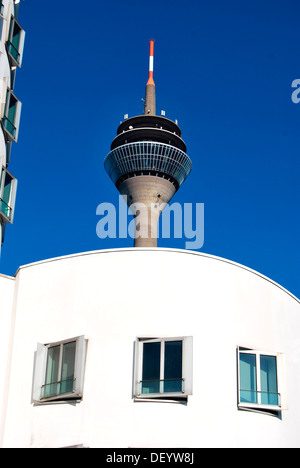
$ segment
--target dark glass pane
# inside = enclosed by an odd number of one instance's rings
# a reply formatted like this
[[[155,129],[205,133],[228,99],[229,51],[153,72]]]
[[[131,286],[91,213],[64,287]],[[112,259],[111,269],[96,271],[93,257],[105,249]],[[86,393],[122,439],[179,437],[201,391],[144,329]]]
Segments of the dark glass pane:
[[[160,393],[160,381],[158,380],[152,380],[150,381],[142,381],[141,386],[141,394],[147,394],[156,393]]]
[[[14,137],[16,136],[16,127],[8,120],[6,116],[4,116],[3,119],[3,123],[8,132]]]
[[[9,121],[13,124],[15,124],[15,120],[17,107],[17,99],[12,95],[10,95],[10,99],[9,104],[8,113],[7,117]]]
[[[12,41],[11,39],[12,44],[17,51],[19,50],[20,38],[21,30],[17,23],[14,24],[14,25],[12,37]]]
[[[69,393],[73,392],[74,380],[72,379],[67,380],[61,381],[60,385],[60,389],[59,394]]]
[[[3,195],[3,200],[8,206],[9,204],[11,191],[13,178],[7,173],[5,173],[5,177]]]
[[[60,353],[60,346],[57,346],[49,348],[48,353],[47,360],[46,381],[45,383],[48,384],[59,381],[58,380],[58,379],[59,357]]]
[[[160,342],[155,342],[153,343],[144,343],[143,350],[143,367],[142,380],[160,380],[160,346],[161,346]]]
[[[182,379],[182,341],[165,341],[165,362],[164,375],[164,379]]]
[[[20,44],[21,34],[21,29],[19,25],[14,21],[12,19],[10,27],[9,39],[7,43],[9,52],[16,61],[19,62],[20,58],[19,48]]]
[[[45,398],[57,395],[59,392],[58,374],[59,364],[60,346],[56,346],[54,347],[50,347],[48,351],[47,360],[46,374],[45,383],[42,390],[42,398]]]
[[[64,344],[63,349],[63,357],[62,364],[61,379],[62,381],[67,380],[73,380],[74,378],[74,372],[75,356],[76,342],[72,342]]]
[[[260,357],[261,379],[261,403],[268,405],[278,405],[279,403],[278,399],[277,380],[277,371],[276,356],[270,356],[262,355]]]
[[[240,401],[250,403],[257,403],[257,395],[256,372],[256,357],[254,354],[240,353]]]
[[[164,392],[182,392],[182,341],[165,341],[165,356],[164,379]]]
[[[163,385],[163,390],[165,393],[172,392],[182,392],[183,390],[183,380],[181,379],[178,379],[174,380],[164,380]]]
[[[12,212],[11,203],[11,195],[13,184],[13,179],[8,173],[4,171],[3,174],[4,180],[4,184],[2,198],[0,198],[0,211],[6,215],[9,219],[10,217]]]
[[[152,343],[144,343],[143,348],[143,358],[142,385],[141,392],[142,394],[151,393],[159,393],[160,389],[160,381],[159,383],[160,375],[160,342],[156,342]]]
[[[61,377],[60,394],[68,393],[73,391],[74,377],[75,355],[76,347],[76,341],[68,343],[63,345],[63,355],[62,360]]]

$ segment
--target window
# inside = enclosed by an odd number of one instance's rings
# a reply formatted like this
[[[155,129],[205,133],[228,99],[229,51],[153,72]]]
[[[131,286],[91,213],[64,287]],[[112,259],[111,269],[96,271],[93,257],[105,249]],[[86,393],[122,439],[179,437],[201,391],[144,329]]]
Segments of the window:
[[[69,340],[45,345],[39,344],[37,349],[33,391],[33,401],[38,402],[57,400],[65,400],[82,398],[83,390],[83,382],[87,341],[82,336]]]
[[[17,184],[17,180],[4,168],[2,168],[2,172],[0,178],[0,214],[2,218],[6,222],[13,222],[14,211],[16,192]]]
[[[139,398],[160,397],[186,397],[192,393],[192,337],[182,337],[184,338],[142,339],[137,339],[136,344],[135,384],[135,396]]]
[[[9,55],[12,60],[14,66],[21,67],[24,46],[25,36],[25,32],[18,23],[14,17],[12,17],[11,20],[8,40],[7,43],[7,48]]]
[[[257,407],[267,409],[275,408],[279,409],[281,405],[280,396],[278,392],[277,356],[246,349],[239,348],[239,360],[238,364],[239,370],[239,406],[250,407]]]
[[[42,398],[46,398],[73,392],[74,378],[75,357],[76,345],[76,341],[72,341],[67,343],[51,346],[48,348],[46,369],[46,374],[45,383],[42,387]]]
[[[21,110],[21,103],[12,92],[12,91],[8,89],[7,94],[4,115],[3,120],[2,120],[4,128],[6,132],[7,139],[10,141],[17,141],[18,137],[19,126]]]

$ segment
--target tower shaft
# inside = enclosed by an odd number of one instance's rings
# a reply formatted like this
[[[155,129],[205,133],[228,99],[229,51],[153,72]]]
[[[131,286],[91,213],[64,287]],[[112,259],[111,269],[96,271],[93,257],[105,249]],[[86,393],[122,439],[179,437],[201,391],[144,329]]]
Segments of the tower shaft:
[[[163,209],[173,196],[176,190],[173,184],[168,180],[147,175],[142,177],[134,177],[126,179],[119,187],[119,192],[124,196],[125,194],[127,203],[130,208],[135,218],[135,230],[134,247],[157,247],[157,228],[160,215]]]

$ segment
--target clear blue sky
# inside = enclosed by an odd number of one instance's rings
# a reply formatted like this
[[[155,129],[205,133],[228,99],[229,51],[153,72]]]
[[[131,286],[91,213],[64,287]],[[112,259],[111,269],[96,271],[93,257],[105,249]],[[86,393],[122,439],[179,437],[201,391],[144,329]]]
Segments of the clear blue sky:
[[[44,259],[86,251],[133,246],[132,238],[100,240],[96,234],[96,208],[100,202],[118,203],[118,193],[104,170],[103,162],[119,124],[126,112],[131,116],[142,113],[142,99],[148,75],[148,39],[155,38],[154,76],[157,90],[157,111],[164,109],[168,118],[178,119],[194,169],[172,201],[205,203],[205,241],[201,252],[223,257],[247,266],[269,277],[300,298],[300,229],[299,212],[300,190],[300,105],[292,102],[292,80],[300,78],[300,3],[295,0],[227,0],[151,0],[91,0],[87,2],[68,0],[53,3],[37,0],[21,1],[19,21],[26,32],[25,50],[22,69],[17,72],[15,92],[23,104],[18,145],[13,145],[9,169],[19,181],[14,225],[7,228],[1,259],[1,273],[13,275],[19,266]],[[160,239],[159,247],[184,248],[186,239]]]

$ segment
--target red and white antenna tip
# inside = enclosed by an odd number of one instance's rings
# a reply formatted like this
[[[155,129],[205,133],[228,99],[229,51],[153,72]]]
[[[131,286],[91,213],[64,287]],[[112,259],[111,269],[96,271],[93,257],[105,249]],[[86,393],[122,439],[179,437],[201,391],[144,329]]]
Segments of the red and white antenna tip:
[[[154,40],[150,40],[150,46],[149,63],[149,78],[147,84],[148,85],[153,84],[151,85],[155,85],[153,78],[153,74],[154,56]]]

